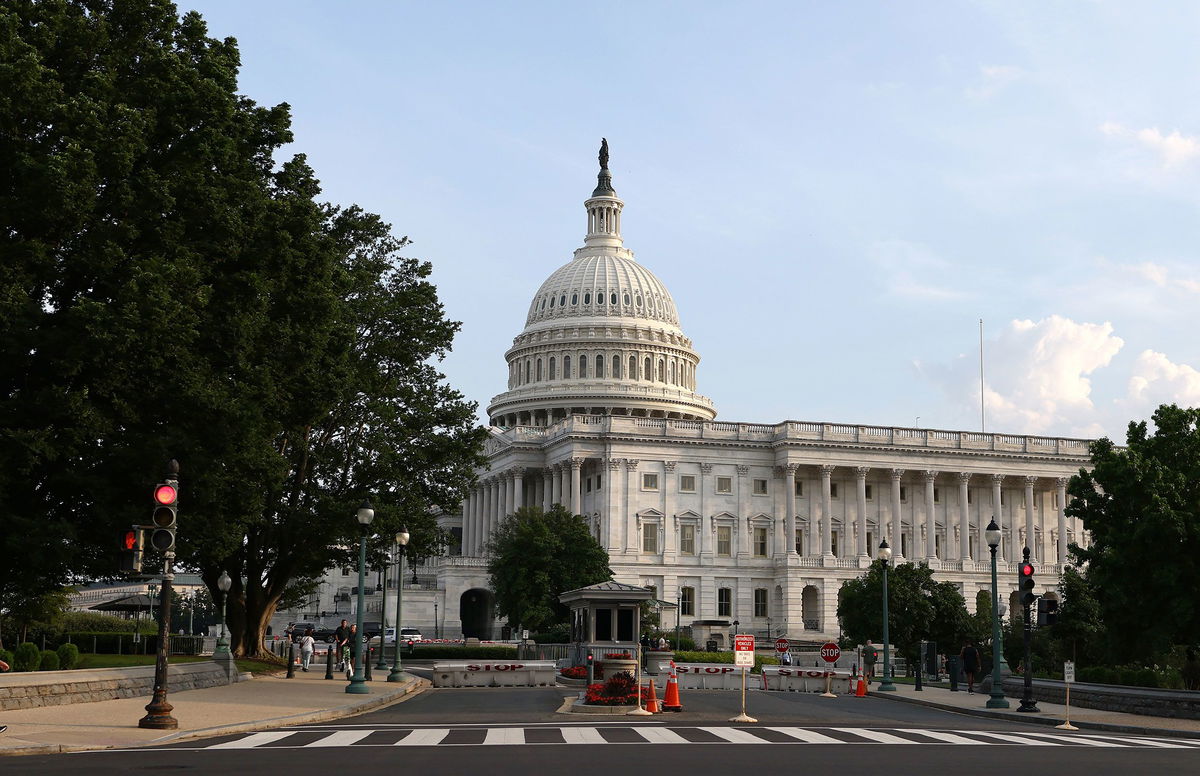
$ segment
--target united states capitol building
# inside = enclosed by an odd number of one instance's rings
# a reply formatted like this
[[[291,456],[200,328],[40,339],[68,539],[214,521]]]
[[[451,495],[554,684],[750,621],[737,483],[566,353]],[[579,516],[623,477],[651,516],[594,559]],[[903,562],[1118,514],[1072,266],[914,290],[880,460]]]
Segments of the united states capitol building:
[[[840,585],[863,574],[883,538],[893,549],[895,562],[927,562],[938,578],[958,585],[972,611],[978,591],[990,589],[990,556],[982,533],[994,514],[1004,533],[999,553],[1002,589],[1016,590],[1015,560],[1028,545],[1044,579],[1056,579],[1070,542],[1083,541],[1080,523],[1064,515],[1066,482],[1088,462],[1087,440],[786,420],[768,425],[719,420],[714,401],[698,392],[700,354],[684,330],[668,287],[625,246],[621,234],[624,204],[613,187],[605,143],[596,188],[584,202],[587,236],[568,262],[554,270],[532,295],[525,324],[506,353],[507,387],[487,405],[491,434],[476,486],[457,510],[440,515],[441,525],[461,537],[461,546],[419,568],[419,582],[404,590],[406,621],[440,636],[500,637],[488,582],[485,543],[503,518],[523,506],[563,505],[582,517],[607,551],[616,581],[654,588],[658,598],[678,605],[680,623],[720,642],[734,619],[744,632],[812,640],[838,637],[837,604]],[[664,625],[674,627],[676,611],[663,612]]]

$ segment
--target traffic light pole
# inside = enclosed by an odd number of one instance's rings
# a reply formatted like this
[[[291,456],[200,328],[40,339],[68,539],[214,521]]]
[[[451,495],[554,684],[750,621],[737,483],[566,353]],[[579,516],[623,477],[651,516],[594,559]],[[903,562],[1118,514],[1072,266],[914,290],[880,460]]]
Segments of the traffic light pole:
[[[172,566],[175,552],[166,552],[160,590],[160,616],[154,686],[152,700],[145,708],[148,713],[138,722],[139,728],[164,729],[178,729],[178,722],[170,713],[174,708],[167,700],[169,641],[173,575]]]
[[[1032,605],[1035,598],[1030,591],[1022,591],[1023,625],[1024,666],[1023,675],[1023,694],[1018,712],[1034,713],[1041,712],[1033,698],[1031,653],[1032,647],[1032,626],[1031,615]],[[1027,567],[1030,562],[1030,551],[1027,546],[1024,550],[1024,563]],[[1032,571],[1029,575],[1029,582],[1032,583]]]

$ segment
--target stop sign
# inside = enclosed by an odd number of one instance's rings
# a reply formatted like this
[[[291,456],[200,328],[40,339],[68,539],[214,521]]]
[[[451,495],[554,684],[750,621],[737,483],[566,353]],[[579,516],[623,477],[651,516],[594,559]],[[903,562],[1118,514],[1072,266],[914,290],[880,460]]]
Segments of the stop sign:
[[[774,644],[776,652],[784,653],[789,651],[790,645],[788,639],[780,637],[776,640]]]
[[[824,661],[831,663],[836,662],[840,657],[841,651],[837,644],[832,642],[827,642],[821,648],[820,655]]]

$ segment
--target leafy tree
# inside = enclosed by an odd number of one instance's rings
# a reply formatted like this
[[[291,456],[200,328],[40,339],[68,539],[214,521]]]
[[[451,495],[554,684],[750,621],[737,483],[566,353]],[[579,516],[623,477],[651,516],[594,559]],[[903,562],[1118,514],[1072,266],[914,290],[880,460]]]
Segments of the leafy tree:
[[[319,202],[320,186],[302,154],[277,162],[275,152],[292,140],[288,105],[264,108],[237,93],[237,42],[210,38],[198,13],[181,17],[168,0],[14,0],[0,6],[0,229],[5,258],[0,269],[0,514],[50,541],[45,559],[18,558],[30,574],[0,574],[0,604],[52,590],[72,571],[95,576],[114,573],[116,529],[147,521],[151,488],[171,456],[182,462],[178,565],[197,569],[213,594],[223,569],[233,578],[227,616],[237,654],[259,653],[266,625],[280,601],[334,565],[355,565],[361,531],[353,515],[365,498],[377,509],[370,542],[374,558],[403,523],[410,527],[410,558],[436,556],[446,543],[429,507],[457,504],[472,479],[485,432],[475,424],[474,405],[446,385],[435,365],[448,351],[459,325],[445,319],[427,264],[398,254],[408,244],[376,215]]]
[[[915,661],[919,653],[919,641],[934,640],[943,652],[960,643],[965,636],[973,633],[962,595],[952,582],[935,582],[928,564],[905,563],[888,569],[888,615],[889,639],[897,651],[909,661]],[[882,567],[875,562],[862,577],[843,583],[839,596],[838,614],[844,632],[854,643],[864,643],[868,639],[879,642],[882,635]]]
[[[546,513],[539,507],[524,507],[502,520],[489,544],[491,559],[488,567],[491,587],[496,596],[497,611],[514,627],[519,625],[534,630],[542,630],[568,620],[570,610],[558,601],[558,596],[566,591],[609,580],[612,576],[607,553],[590,533],[582,517],[572,514],[561,505],[556,504]]]
[[[1167,654],[1173,644],[1200,643],[1200,609],[1179,602],[1192,599],[1200,581],[1200,410],[1163,404],[1152,416],[1155,431],[1151,435],[1145,422],[1129,423],[1126,448],[1119,448],[1106,438],[1091,443],[1092,471],[1082,470],[1068,485],[1073,499],[1066,507],[1067,514],[1080,518],[1092,541],[1086,549],[1072,544],[1072,556],[1086,568],[1089,588],[1104,593],[1095,599],[1109,638],[1110,658],[1116,662]]]
[[[1085,665],[1095,665],[1103,663],[1106,657],[1104,646],[1110,642],[1101,618],[1100,600],[1090,580],[1076,568],[1068,565],[1063,571],[1059,584],[1060,602],[1056,624],[1047,629],[1039,629],[1039,636],[1048,637],[1054,644],[1054,664],[1069,659]]]

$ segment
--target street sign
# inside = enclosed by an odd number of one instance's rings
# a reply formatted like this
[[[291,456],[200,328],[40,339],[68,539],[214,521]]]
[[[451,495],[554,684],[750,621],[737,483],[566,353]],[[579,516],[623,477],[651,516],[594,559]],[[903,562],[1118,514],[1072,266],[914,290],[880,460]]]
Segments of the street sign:
[[[734,635],[734,644],[735,658],[734,665],[741,667],[753,667],[754,663],[755,649],[755,641],[753,635]]]
[[[789,641],[785,638],[777,638],[774,644],[775,651],[779,653],[785,653],[789,651],[790,647]]]
[[[1071,683],[1075,682],[1075,665],[1073,661],[1066,661],[1064,664],[1064,683]]]
[[[836,662],[840,657],[841,651],[837,644],[832,642],[827,642],[821,647],[820,654],[823,660],[829,663]]]

